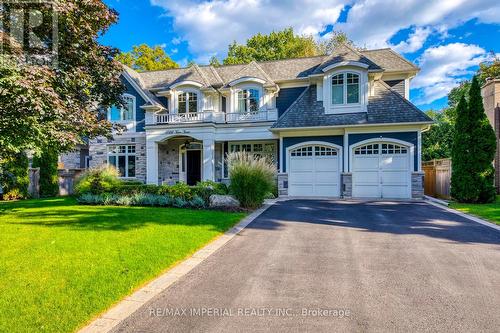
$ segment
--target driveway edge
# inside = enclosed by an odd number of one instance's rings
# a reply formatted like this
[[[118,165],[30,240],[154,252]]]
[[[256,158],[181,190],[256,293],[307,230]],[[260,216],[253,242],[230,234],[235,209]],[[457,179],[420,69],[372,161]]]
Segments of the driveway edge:
[[[109,332],[121,322],[132,314],[150,300],[168,288],[210,256],[222,247],[270,207],[281,199],[275,199],[273,200],[267,200],[263,206],[250,214],[233,227],[197,251],[190,257],[179,263],[132,294],[126,297],[79,331],[79,333],[102,333]]]
[[[498,231],[500,231],[500,226],[495,224],[496,223],[490,222],[485,220],[459,211],[437,203],[435,203],[431,201],[426,200],[425,202],[429,204],[439,208],[455,214],[468,219],[472,221],[483,225],[489,227]]]

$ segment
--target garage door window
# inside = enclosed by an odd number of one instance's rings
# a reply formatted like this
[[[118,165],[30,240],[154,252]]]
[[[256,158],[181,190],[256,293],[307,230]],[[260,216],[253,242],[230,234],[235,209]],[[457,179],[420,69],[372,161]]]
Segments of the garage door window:
[[[382,144],[382,154],[406,154],[407,152],[407,148],[403,146],[391,144]]]
[[[354,155],[369,155],[378,154],[379,152],[379,144],[369,144],[355,149]]]
[[[311,146],[307,146],[309,147],[304,147],[292,150],[291,152],[291,156],[295,157],[308,156],[312,156],[313,154],[313,147]]]

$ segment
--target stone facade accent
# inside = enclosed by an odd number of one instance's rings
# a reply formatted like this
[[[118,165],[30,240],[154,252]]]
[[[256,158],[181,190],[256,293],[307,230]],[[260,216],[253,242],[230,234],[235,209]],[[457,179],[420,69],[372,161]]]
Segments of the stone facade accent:
[[[164,143],[158,145],[158,171],[159,183],[174,184],[179,181],[179,149],[180,145],[184,144],[186,140],[185,138],[183,139],[171,139]]]
[[[341,187],[342,197],[345,198],[351,198],[352,196],[352,174],[350,173],[342,173],[341,176]]]
[[[69,152],[59,155],[59,169],[81,169],[85,168],[85,156],[88,156],[89,152],[88,151],[88,147],[83,145],[78,145],[74,151]]]
[[[278,195],[281,196],[287,196],[288,194],[288,174],[286,173],[279,173],[277,179],[278,177]]]
[[[412,173],[411,186],[411,190],[412,198],[415,199],[422,199],[424,195],[424,173],[422,172],[414,172]]]
[[[94,139],[89,142],[89,154],[90,158],[89,165],[90,168],[96,167],[107,164],[107,158],[108,146],[115,145],[122,145],[124,144],[136,146],[136,179],[143,182],[146,182],[146,140],[145,133],[137,133],[136,135],[118,136],[114,136],[113,139],[100,138]]]

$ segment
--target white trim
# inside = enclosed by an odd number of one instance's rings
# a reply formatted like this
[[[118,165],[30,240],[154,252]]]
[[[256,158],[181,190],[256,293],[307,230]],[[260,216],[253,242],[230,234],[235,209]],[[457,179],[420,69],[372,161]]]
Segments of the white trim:
[[[232,87],[233,86],[240,84],[240,83],[249,82],[261,84],[261,85],[265,83],[267,81],[254,77],[241,77],[243,78],[239,78],[230,82],[229,83],[228,85]]]
[[[421,158],[422,150],[422,137],[420,129],[417,133],[417,170],[418,172],[422,172],[422,162]],[[414,170],[414,167],[413,168]]]
[[[238,109],[238,94],[240,91],[247,90],[256,90],[260,93],[259,94],[258,110],[261,110],[265,104],[264,93],[264,89],[260,86],[253,84],[246,84],[233,88],[235,89],[231,89],[231,102],[229,110],[226,110],[226,113],[237,113],[242,111]],[[245,112],[250,112],[249,110]]]
[[[198,89],[187,87],[185,88],[179,89],[174,91],[172,95],[173,108],[171,109],[171,113],[174,114],[179,114],[179,103],[178,99],[181,94],[185,93],[192,94],[196,94],[197,100],[197,107],[196,112],[202,112],[203,102],[204,104],[203,97],[203,93]],[[188,113],[189,105],[189,99],[186,99],[186,109],[184,113]]]
[[[340,67],[350,66],[363,68],[364,69],[368,69],[369,65],[367,65],[367,64],[355,61],[344,61],[336,63],[335,63],[328,66],[322,69],[323,72],[327,72],[333,69]]]
[[[287,147],[286,152],[287,169],[286,173],[290,176],[290,151],[297,148],[307,146],[316,145],[320,146],[324,146],[336,149],[338,154],[338,176],[339,196],[343,195],[342,194],[342,181],[341,177],[342,173],[343,157],[343,147],[336,144],[331,143],[323,141],[306,141]],[[282,165],[280,167],[282,170]]]
[[[364,140],[353,144],[349,146],[349,172],[353,174],[353,178],[352,187],[354,192],[354,172],[352,171],[353,163],[353,155],[354,149],[367,144],[374,143],[389,143],[398,144],[407,147],[409,150],[409,166],[408,175],[407,182],[408,180],[407,198],[412,198],[412,188],[411,190],[412,182],[412,174],[414,171],[414,157],[415,147],[412,143],[402,140],[384,137],[380,137],[378,138],[373,138]],[[381,148],[379,146],[379,151]]]
[[[308,130],[323,129],[342,128],[365,127],[371,127],[390,126],[413,125],[425,125],[432,124],[435,122],[429,121],[425,122],[412,122],[390,123],[385,123],[363,124],[341,125],[320,126],[300,127],[276,128],[270,128],[270,131],[276,132],[281,131]]]
[[[282,173],[283,173],[283,141],[283,137],[280,136],[279,141],[279,172]]]
[[[200,88],[204,86],[198,82],[194,81],[186,80],[185,81],[181,81],[173,84],[170,86],[170,89],[174,89],[180,86],[186,86],[184,85],[194,86]],[[161,93],[160,91],[159,93]]]

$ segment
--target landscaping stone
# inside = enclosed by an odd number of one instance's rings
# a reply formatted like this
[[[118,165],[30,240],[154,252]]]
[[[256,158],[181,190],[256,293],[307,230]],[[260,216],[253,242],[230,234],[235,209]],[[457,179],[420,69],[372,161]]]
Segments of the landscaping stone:
[[[211,195],[209,199],[211,208],[238,208],[240,205],[239,201],[233,197],[229,195]]]

